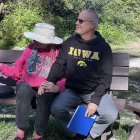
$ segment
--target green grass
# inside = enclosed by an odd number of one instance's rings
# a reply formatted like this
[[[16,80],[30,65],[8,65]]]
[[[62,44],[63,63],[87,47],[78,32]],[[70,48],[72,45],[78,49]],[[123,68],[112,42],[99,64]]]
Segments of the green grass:
[[[14,131],[14,125],[13,121],[10,120],[12,119],[3,119],[5,120],[1,120],[0,125],[0,140],[6,140],[9,136],[9,135],[14,133],[15,129]]]
[[[13,106],[5,106],[1,105],[0,108],[0,140],[7,140],[8,138],[9,137],[13,135],[14,132],[15,134],[15,123],[14,125],[15,117],[14,113],[15,107]]]
[[[112,50],[115,52],[122,52],[129,53],[130,57],[140,57],[140,39],[136,39],[138,40],[134,40],[133,42],[128,42],[124,44],[119,46],[117,45],[111,45]]]
[[[16,131],[15,118],[15,106],[9,105],[10,106],[6,106],[2,105],[1,107],[0,105],[0,140],[13,140],[15,136]],[[48,124],[48,125],[45,135],[47,139],[48,140],[65,140],[64,137],[64,132],[62,126],[55,120],[53,119],[55,118],[50,117]],[[33,140],[33,134],[34,124],[35,112],[34,110],[32,111],[31,112],[29,123],[29,126],[26,131],[26,136],[27,140]]]

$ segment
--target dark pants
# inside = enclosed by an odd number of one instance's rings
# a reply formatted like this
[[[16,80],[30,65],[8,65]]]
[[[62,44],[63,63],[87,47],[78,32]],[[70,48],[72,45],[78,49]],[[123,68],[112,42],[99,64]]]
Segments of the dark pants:
[[[35,125],[34,127],[36,132],[42,133],[46,130],[47,124],[50,114],[50,106],[52,101],[56,95],[57,94],[49,93],[45,93],[42,95],[41,96],[37,94],[37,90],[36,90],[31,87],[26,83],[23,82],[18,85],[17,84],[16,91],[16,124],[18,128],[27,128],[29,124],[28,125],[29,118],[29,114],[32,108],[31,103],[32,99],[35,98],[36,98],[37,103],[37,107],[35,121]]]

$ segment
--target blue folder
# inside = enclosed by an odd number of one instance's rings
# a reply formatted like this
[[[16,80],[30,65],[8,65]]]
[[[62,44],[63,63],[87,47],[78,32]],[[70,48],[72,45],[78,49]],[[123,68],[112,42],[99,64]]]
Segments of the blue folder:
[[[87,136],[89,133],[94,123],[95,119],[97,115],[96,113],[91,117],[85,117],[85,114],[87,107],[82,105],[79,105],[73,115],[68,125],[67,126],[68,129],[73,132],[80,134],[84,136]]]

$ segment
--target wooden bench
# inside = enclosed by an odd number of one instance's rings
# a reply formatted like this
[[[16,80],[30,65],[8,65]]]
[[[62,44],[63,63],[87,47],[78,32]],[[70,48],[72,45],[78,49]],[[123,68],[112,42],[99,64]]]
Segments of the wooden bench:
[[[113,53],[113,70],[112,81],[110,89],[110,94],[112,97],[119,112],[120,112],[124,111],[126,104],[126,99],[120,99],[116,97],[118,96],[113,96],[113,91],[127,91],[128,89],[128,84],[129,68],[129,54],[125,53]],[[108,126],[110,127],[106,130],[105,131],[101,136],[101,140],[107,140],[110,135],[111,135],[112,127],[113,126]]]
[[[110,94],[113,94],[113,91],[121,91],[128,90],[128,85],[129,67],[129,55],[126,53],[113,53],[113,70],[112,81],[110,89]],[[14,63],[17,58],[21,55],[22,51],[12,50],[0,50],[0,63],[5,63],[10,64]],[[124,110],[126,101],[124,100],[126,99],[118,99],[117,97],[113,96],[112,96],[119,111],[120,112]],[[15,106],[16,102],[15,97],[10,97],[12,98],[0,99],[0,104],[14,104]],[[14,81],[9,78],[6,81],[5,79],[1,77],[0,80],[1,83],[6,83],[10,86],[14,84],[15,86],[15,81]],[[103,134],[101,140],[106,140],[108,135],[111,133],[106,132],[104,133]]]
[[[140,120],[140,102],[135,102],[137,103],[130,103],[126,105],[126,108],[132,110],[136,116],[136,119],[139,120]],[[129,140],[140,140],[140,122],[136,124],[135,124],[131,132],[131,134],[128,139]]]
[[[113,53],[113,70],[112,81],[110,89],[110,94],[111,94],[113,99],[114,99],[116,106],[119,111],[119,112],[123,111],[125,107],[126,101],[125,99],[118,99],[117,96],[113,96],[113,91],[127,91],[128,89],[128,84],[129,68],[129,54],[125,53]]]

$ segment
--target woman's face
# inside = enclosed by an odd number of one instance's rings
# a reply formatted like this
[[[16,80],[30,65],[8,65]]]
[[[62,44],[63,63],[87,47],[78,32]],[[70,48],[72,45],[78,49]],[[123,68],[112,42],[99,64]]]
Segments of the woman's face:
[[[34,42],[37,48],[43,48],[47,46],[46,44],[43,44],[34,40],[33,42]]]

